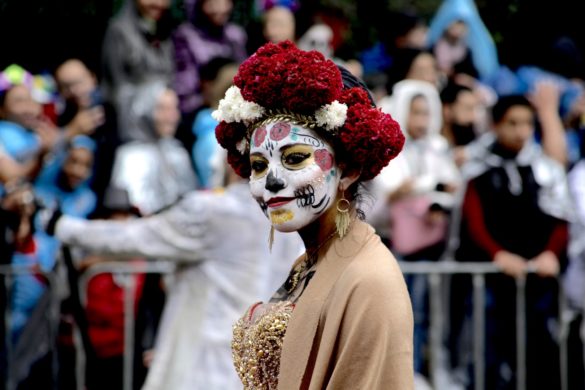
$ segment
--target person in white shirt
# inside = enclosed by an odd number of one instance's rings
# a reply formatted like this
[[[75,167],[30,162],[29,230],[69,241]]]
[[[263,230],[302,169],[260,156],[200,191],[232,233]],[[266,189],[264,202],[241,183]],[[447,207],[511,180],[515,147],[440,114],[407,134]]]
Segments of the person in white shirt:
[[[304,248],[296,235],[279,234],[270,253],[266,239],[269,231],[268,222],[249,193],[247,181],[238,178],[232,173],[225,191],[193,191],[185,195],[179,202],[162,212],[145,218],[126,221],[88,221],[65,216],[54,218],[48,223],[48,230],[54,229],[55,236],[65,244],[82,247],[95,253],[149,257],[176,261],[177,266],[173,284],[168,287],[168,297],[155,346],[154,357],[143,390],[174,390],[241,389],[241,384],[232,365],[230,343],[233,324],[251,302],[266,299],[286,278],[290,264],[281,260],[295,258]]]

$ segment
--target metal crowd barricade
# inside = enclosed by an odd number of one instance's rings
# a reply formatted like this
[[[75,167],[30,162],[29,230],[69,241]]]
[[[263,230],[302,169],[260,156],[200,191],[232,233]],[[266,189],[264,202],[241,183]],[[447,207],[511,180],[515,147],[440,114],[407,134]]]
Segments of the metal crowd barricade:
[[[149,261],[140,263],[118,262],[106,262],[93,265],[82,274],[79,280],[79,290],[82,296],[80,298],[85,307],[87,300],[86,294],[89,281],[94,277],[100,274],[111,274],[123,276],[124,280],[123,286],[124,290],[124,346],[123,375],[123,390],[131,390],[133,387],[133,374],[134,328],[134,324],[135,282],[134,276],[138,274],[157,274],[166,275],[173,274],[176,269],[176,264],[171,262],[163,261]],[[77,374],[80,379],[78,382],[82,387],[85,382],[84,374],[85,362],[83,348],[78,347]]]
[[[429,282],[430,312],[430,345],[431,349],[430,364],[431,380],[435,389],[439,389],[438,370],[440,366],[445,318],[442,310],[443,300],[441,278],[457,274],[467,274],[472,276],[473,296],[473,350],[475,385],[475,390],[484,390],[485,358],[485,279],[487,275],[501,272],[493,263],[469,263],[448,261],[446,262],[400,262],[400,266],[404,274],[412,274],[427,275]],[[90,279],[100,274],[109,273],[126,277],[124,285],[124,351],[124,367],[123,386],[124,390],[133,389],[133,363],[134,337],[134,275],[148,273],[167,275],[175,273],[176,264],[162,261],[149,261],[144,263],[114,262],[107,262],[95,264],[81,275],[79,283],[80,298],[85,305],[87,288]],[[526,331],[525,292],[526,282],[524,278],[516,280],[516,290],[517,390],[526,389]],[[562,390],[568,390],[567,371],[567,329],[565,315],[565,297],[559,288],[560,356]],[[40,273],[48,279],[50,289],[55,288],[55,275],[51,273],[42,273],[27,267],[18,267],[0,265],[0,276],[4,276],[6,297],[9,296],[14,275]],[[10,307],[7,303],[5,315],[5,335],[7,368],[6,389],[11,389],[12,384],[11,371],[11,357],[14,352],[11,347],[10,332]],[[77,373],[78,389],[83,389],[84,381],[85,355],[82,346],[78,346]],[[53,372],[56,380],[56,366]]]
[[[2,335],[4,339],[5,368],[4,389],[9,390],[15,389],[17,385],[16,380],[14,377],[15,351],[11,334],[11,292],[15,277],[19,275],[40,275],[47,279],[47,288],[49,292],[49,317],[48,325],[57,324],[57,317],[58,313],[54,313],[50,310],[53,299],[56,299],[54,292],[56,285],[56,276],[54,272],[44,272],[40,270],[26,266],[0,265],[0,277],[3,278],[3,288],[6,299],[4,311],[4,335]],[[51,372],[54,386],[57,382],[58,369],[56,356],[53,354],[51,361],[52,365]],[[53,342],[51,350],[55,352],[55,345],[57,330],[56,326],[48,330],[50,338]]]
[[[472,276],[473,296],[473,351],[475,386],[475,390],[484,390],[485,364],[485,275],[501,273],[500,269],[493,263],[480,263],[447,261],[439,262],[407,262],[401,261],[400,266],[403,274],[412,274],[427,275],[429,283],[430,319],[429,329],[431,354],[429,363],[432,383],[435,389],[440,389],[438,374],[441,362],[442,343],[444,320],[442,309],[441,277],[459,274],[467,274]],[[516,389],[521,390],[526,390],[526,278],[517,278],[516,283],[516,363],[517,377]],[[561,390],[568,390],[567,336],[566,332],[567,326],[564,315],[566,307],[565,298],[560,287],[559,292],[559,323]],[[529,274],[535,270],[529,269]]]

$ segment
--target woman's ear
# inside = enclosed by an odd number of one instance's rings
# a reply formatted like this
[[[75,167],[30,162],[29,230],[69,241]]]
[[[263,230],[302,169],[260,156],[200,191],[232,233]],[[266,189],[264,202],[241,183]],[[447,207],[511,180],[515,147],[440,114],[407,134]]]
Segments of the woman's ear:
[[[348,169],[344,171],[343,171],[341,179],[340,178],[339,188],[342,192],[346,190],[353,184],[357,181],[361,174],[361,171],[356,169]]]

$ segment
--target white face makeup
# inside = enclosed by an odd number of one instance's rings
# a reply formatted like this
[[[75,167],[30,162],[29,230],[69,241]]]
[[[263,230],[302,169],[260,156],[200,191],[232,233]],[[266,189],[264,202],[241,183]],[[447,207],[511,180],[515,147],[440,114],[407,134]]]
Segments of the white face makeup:
[[[334,203],[340,179],[340,172],[335,162],[333,148],[314,131],[284,121],[259,127],[253,132],[250,142],[250,158],[252,170],[250,181],[251,193],[276,229],[283,232],[296,231],[308,225],[319,217]]]

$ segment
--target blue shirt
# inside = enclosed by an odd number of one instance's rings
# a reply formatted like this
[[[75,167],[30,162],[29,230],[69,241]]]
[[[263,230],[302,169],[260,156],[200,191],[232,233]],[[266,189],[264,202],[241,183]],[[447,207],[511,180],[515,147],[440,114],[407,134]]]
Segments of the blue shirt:
[[[19,162],[23,162],[29,159],[39,151],[40,143],[36,134],[13,122],[4,121],[0,121],[0,143],[7,154],[15,160]]]

